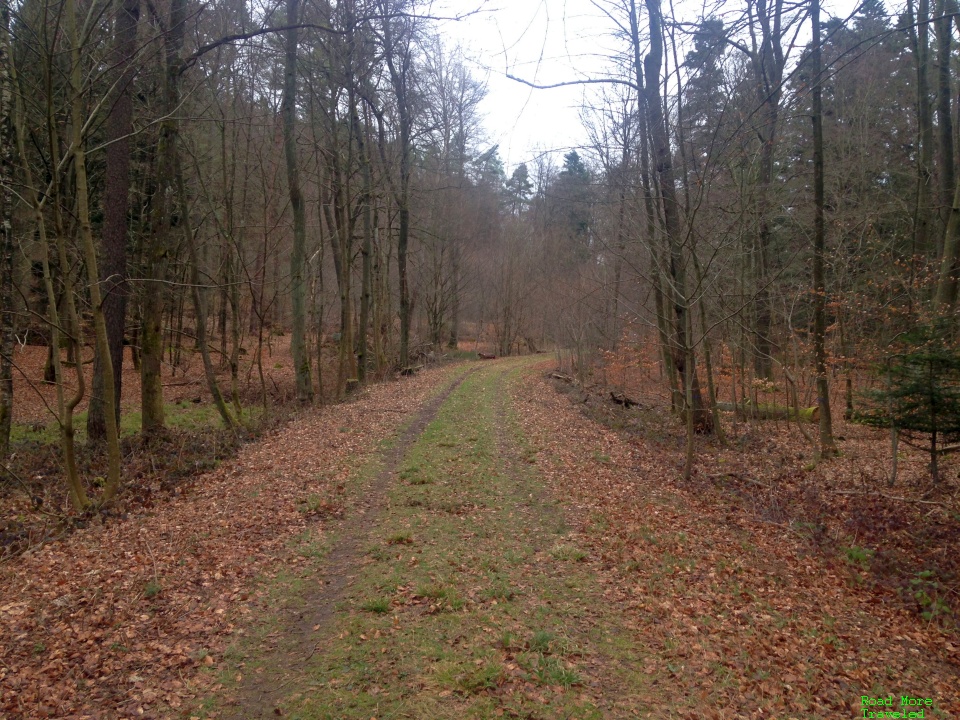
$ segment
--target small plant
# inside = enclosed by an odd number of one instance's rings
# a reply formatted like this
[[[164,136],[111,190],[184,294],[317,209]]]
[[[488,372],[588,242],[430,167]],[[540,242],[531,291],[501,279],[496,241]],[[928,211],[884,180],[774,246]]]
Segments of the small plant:
[[[412,544],[413,542],[412,534],[409,532],[402,532],[391,535],[386,542],[391,545]]]
[[[609,455],[601,453],[598,450],[593,453],[594,460],[602,464],[608,464],[612,461]]]
[[[934,483],[939,481],[938,456],[943,453],[943,446],[960,438],[960,348],[948,338],[954,337],[952,330],[937,323],[922,326],[904,336],[902,351],[889,357],[884,364],[876,369],[876,374],[885,381],[886,388],[866,393],[867,407],[853,415],[853,421],[873,426],[893,429],[896,437],[915,447],[927,449],[930,459],[930,472]]]
[[[457,612],[464,608],[467,601],[455,593],[452,592],[447,595],[446,605],[441,609],[453,612]]]
[[[411,485],[423,485],[430,484],[434,481],[431,477],[421,472],[421,467],[413,465],[403,469],[400,473],[400,478],[406,481]]]
[[[463,691],[469,693],[476,693],[483,690],[497,687],[502,681],[504,675],[502,666],[498,663],[493,662],[483,664],[460,677],[458,684]]]
[[[437,600],[447,597],[448,590],[441,584],[434,583],[432,584],[421,585],[417,587],[416,594],[419,597]]]
[[[864,569],[869,568],[870,560],[876,551],[870,549],[853,546],[851,547],[843,548],[848,562],[859,566]]]
[[[578,562],[584,560],[587,556],[586,552],[571,545],[563,544],[558,544],[551,549],[551,554],[556,560]]]
[[[437,671],[437,679],[440,684],[463,694],[472,694],[496,687],[503,681],[504,675],[502,666],[498,662],[492,661],[485,662],[478,660],[479,666],[465,668],[461,665],[452,663],[444,663]]]
[[[922,618],[929,621],[946,616],[951,612],[949,608],[940,596],[942,587],[936,576],[935,572],[931,570],[925,570],[917,573],[915,577],[910,580],[910,593],[920,609]]]
[[[381,614],[386,613],[390,611],[391,603],[389,599],[385,598],[376,598],[367,601],[361,605],[361,609],[366,612]]]
[[[298,511],[306,515],[324,518],[340,517],[343,513],[343,505],[335,496],[325,497],[318,494],[310,494],[307,498],[299,501],[298,507]]]
[[[530,651],[542,654],[548,654],[550,651],[550,644],[555,639],[555,635],[547,631],[536,631],[528,644]]]
[[[829,645],[835,649],[840,649],[845,645],[835,634],[829,634],[825,636],[823,641],[825,645]]]
[[[153,598],[157,596],[161,593],[162,589],[161,585],[155,580],[150,580],[146,585],[144,589],[144,597],[148,599]]]
[[[560,659],[553,657],[543,657],[541,656],[533,673],[536,680],[542,684],[556,686],[569,687],[583,683],[580,676],[573,670],[565,666]]]
[[[483,591],[483,595],[486,599],[511,600],[515,597],[515,590],[507,584],[502,582],[498,582]]]

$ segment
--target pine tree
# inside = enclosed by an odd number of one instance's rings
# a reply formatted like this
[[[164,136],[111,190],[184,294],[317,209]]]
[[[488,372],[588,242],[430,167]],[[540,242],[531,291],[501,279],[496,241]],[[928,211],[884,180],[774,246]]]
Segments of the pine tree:
[[[528,202],[533,189],[533,186],[529,178],[529,173],[526,163],[521,163],[514,171],[505,186],[511,214],[519,216]]]
[[[885,380],[886,388],[867,393],[868,406],[854,417],[858,422],[879,427],[894,428],[907,443],[917,447],[922,437],[930,455],[931,475],[935,483],[939,481],[938,457],[945,443],[960,439],[960,348],[946,339],[948,335],[938,331],[936,326],[926,326],[907,339],[910,344],[902,353],[891,356],[878,372]]]

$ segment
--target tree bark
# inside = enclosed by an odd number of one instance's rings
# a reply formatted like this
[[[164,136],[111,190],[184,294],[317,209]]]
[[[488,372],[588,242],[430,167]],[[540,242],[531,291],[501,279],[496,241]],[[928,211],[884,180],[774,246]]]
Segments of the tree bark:
[[[663,58],[662,18],[659,0],[645,0],[649,15],[650,31],[650,50],[644,61],[646,105],[655,167],[658,174],[665,233],[669,248],[670,299],[674,310],[673,335],[673,359],[682,387],[689,388],[685,411],[693,414],[693,429],[699,433],[713,433],[713,417],[705,406],[696,374],[695,358],[688,330],[688,306],[686,274],[676,189],[671,157],[672,153],[662,108],[660,89],[660,74]]]
[[[76,459],[74,436],[74,411],[86,392],[82,363],[75,362],[76,388],[72,396],[67,399],[60,351],[61,333],[66,332],[70,350],[76,358],[79,337],[69,337],[71,328],[79,335],[80,325],[70,273],[64,273],[62,280],[63,298],[57,296],[50,264],[50,248],[42,202],[39,198],[29,164],[23,162],[22,169],[24,178],[23,193],[33,212],[38,242],[42,253],[41,257],[44,287],[47,299],[47,312],[51,335],[49,364],[52,380],[56,385],[57,409],[65,476],[71,503],[77,512],[84,512],[91,504],[80,476]],[[17,154],[21,159],[26,158],[26,143],[25,112],[22,99],[23,95],[18,88],[14,105]],[[10,49],[8,27],[5,23],[0,30],[3,34],[3,52],[7,53],[3,67],[9,67],[11,87],[18,85],[16,69]],[[60,266],[67,267],[66,243],[59,220],[59,204],[56,213],[58,231],[56,244]],[[60,301],[66,306],[68,325],[61,326]],[[55,197],[59,194],[58,183],[54,182],[51,195]],[[48,117],[52,110],[52,103],[48,101]],[[50,69],[45,63],[45,72]]]
[[[929,0],[918,0],[915,22],[910,23],[910,36],[916,68],[917,80],[917,115],[919,152],[917,156],[917,187],[914,229],[914,254],[923,257],[929,257],[933,249],[930,240],[931,232],[930,223],[933,174],[932,172],[934,135],[933,124],[933,110],[929,92],[929,70],[930,62],[929,29],[930,10]],[[913,0],[909,0],[907,4],[908,16],[913,20]]]
[[[948,14],[945,0],[937,0],[936,13],[937,17],[934,24],[937,44],[938,70],[937,112],[937,125],[939,133],[940,216],[945,230],[955,188],[956,180],[953,119],[952,114],[952,87],[950,65],[952,49],[952,19]]]
[[[655,308],[662,365],[667,376],[671,397],[672,410],[679,411],[683,404],[672,353],[665,294],[663,290],[662,279],[665,274],[665,264],[661,262],[661,254],[658,248],[656,214],[651,180],[649,151],[650,137],[646,104],[643,62],[641,56],[639,26],[635,0],[630,1],[630,25],[635,77],[638,94],[639,125],[638,132],[640,143],[639,155],[644,206],[645,229],[650,253],[650,263],[655,301]]]
[[[80,229],[80,240],[86,266],[97,347],[103,358],[102,374],[104,406],[109,409],[105,414],[108,471],[101,502],[107,504],[113,501],[120,488],[121,459],[117,418],[113,411],[116,401],[113,372],[99,280],[97,255],[90,221],[88,185],[83,130],[84,99],[80,58],[80,44],[77,30],[75,0],[66,0],[65,15],[71,50],[70,88],[72,93],[71,114],[73,156],[77,212]],[[78,357],[76,362],[81,363],[82,359]]]
[[[388,11],[388,3],[384,2],[382,6],[385,15],[383,27],[385,44],[385,55],[395,96],[399,127],[400,158],[399,163],[399,186],[396,193],[398,216],[397,266],[398,270],[400,329],[399,365],[402,370],[409,364],[409,351],[411,316],[411,306],[408,282],[408,258],[410,219],[410,186],[412,158],[412,112],[409,95],[409,74],[412,57],[408,37],[397,38],[392,25],[394,19]]]
[[[754,72],[759,108],[760,127],[758,133],[761,144],[758,191],[758,225],[757,240],[751,252],[756,288],[754,298],[754,372],[758,377],[768,379],[772,377],[773,364],[772,360],[773,344],[771,339],[772,309],[768,285],[770,272],[770,247],[772,243],[771,214],[775,155],[785,60],[781,43],[783,3],[779,0],[759,0],[755,7],[757,22],[760,28],[759,43],[750,59]]]
[[[812,92],[813,163],[815,204],[813,274],[814,308],[814,335],[813,339],[815,358],[819,415],[819,453],[821,458],[836,456],[837,450],[832,431],[832,421],[826,360],[825,336],[826,320],[825,245],[825,210],[822,90],[822,50],[820,42],[820,0],[811,0],[812,48],[811,59],[814,82]]]
[[[306,344],[305,271],[306,239],[305,211],[300,186],[296,146],[296,116],[298,29],[294,26],[285,32],[284,86],[281,110],[283,121],[283,140],[289,196],[293,217],[293,246],[290,259],[291,277],[292,329],[291,348],[295,370],[297,398],[302,403],[312,402],[313,396],[310,359]],[[292,25],[299,21],[299,0],[286,0],[288,22]]]
[[[363,240],[361,249],[362,259],[361,299],[357,345],[357,377],[360,382],[365,382],[369,370],[368,343],[368,332],[370,325],[370,316],[372,292],[373,232],[373,183],[370,158],[364,137],[364,129],[355,110],[353,116],[354,130],[358,146],[359,159],[361,164],[364,189],[363,204]]]
[[[200,279],[198,254],[189,216],[189,207],[185,183],[179,159],[179,151],[175,148],[174,153],[175,160],[174,171],[177,190],[180,220],[184,241],[189,255],[191,292],[195,311],[196,339],[201,355],[207,384],[217,410],[226,428],[233,431],[236,427],[236,421],[232,416],[217,383],[215,371],[210,355],[207,334],[207,319],[206,300],[203,294]]]
[[[161,374],[163,358],[163,315],[168,295],[166,281],[168,272],[172,208],[172,201],[177,195],[175,175],[178,123],[175,116],[179,98],[180,53],[185,35],[186,0],[172,0],[167,31],[164,38],[164,69],[161,106],[163,117],[160,127],[157,157],[156,186],[153,193],[151,234],[145,251],[146,279],[142,311],[141,356],[141,430],[147,440],[162,432],[165,426]]]
[[[118,0],[111,60],[116,68],[116,86],[106,123],[106,141],[103,238],[102,243],[101,279],[104,293],[104,313],[113,372],[116,402],[114,410],[119,426],[124,333],[128,291],[126,286],[128,221],[133,97],[134,58],[136,51],[137,26],[139,18],[139,0]],[[92,387],[87,424],[87,443],[100,443],[106,438],[102,384],[103,361],[98,352],[95,356]]]
[[[12,359],[13,348],[14,322],[13,292],[14,242],[12,229],[13,209],[14,154],[13,93],[8,41],[10,11],[9,0],[0,0],[0,23],[5,37],[0,52],[0,463],[9,455],[13,405]]]

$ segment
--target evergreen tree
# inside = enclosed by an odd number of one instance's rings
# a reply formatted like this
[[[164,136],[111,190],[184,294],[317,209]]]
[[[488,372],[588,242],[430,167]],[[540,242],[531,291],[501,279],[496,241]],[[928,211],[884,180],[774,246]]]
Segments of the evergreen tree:
[[[934,482],[939,481],[938,458],[942,444],[960,439],[960,348],[946,339],[948,335],[934,326],[921,328],[905,340],[908,344],[902,353],[892,356],[878,372],[885,380],[887,388],[867,393],[868,407],[854,417],[860,422],[879,427],[893,427],[908,444],[918,446],[922,436],[930,455],[930,469]]]
[[[528,203],[533,187],[529,177],[529,173],[526,163],[521,163],[514,171],[510,178],[507,182],[505,187],[511,214],[518,216],[523,212],[524,208]]]
[[[576,151],[571,151],[564,156],[564,165],[550,191],[555,207],[554,217],[561,221],[561,232],[570,242],[575,256],[581,260],[586,258],[591,251],[592,241],[590,232],[592,205],[591,174]]]

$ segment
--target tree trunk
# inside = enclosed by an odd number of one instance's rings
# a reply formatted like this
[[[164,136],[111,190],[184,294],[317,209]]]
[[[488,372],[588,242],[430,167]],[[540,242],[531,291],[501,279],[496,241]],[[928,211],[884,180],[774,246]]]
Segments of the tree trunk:
[[[937,45],[938,69],[937,116],[937,125],[939,133],[940,217],[943,224],[941,229],[945,230],[956,183],[953,118],[951,109],[952,89],[950,65],[952,46],[952,18],[947,14],[946,0],[937,0],[936,11],[937,18],[934,23]]]
[[[697,433],[713,433],[713,420],[709,409],[705,407],[696,374],[695,358],[688,332],[688,305],[686,275],[675,181],[671,157],[672,151],[663,114],[660,91],[660,74],[663,56],[662,20],[659,0],[646,0],[650,25],[650,50],[644,61],[646,105],[654,160],[659,182],[666,238],[669,246],[670,298],[674,310],[673,333],[673,361],[683,387],[689,387],[689,400],[684,410],[693,413],[693,428]],[[639,44],[639,37],[634,37],[635,46]]]
[[[13,209],[14,156],[13,109],[14,98],[10,64],[9,46],[7,41],[9,28],[9,0],[0,0],[0,24],[5,37],[0,52],[0,463],[9,455],[13,405],[12,359],[13,348],[14,322],[13,292],[14,242],[12,229]]]
[[[293,246],[290,259],[291,277],[292,328],[291,347],[296,378],[297,398],[302,404],[313,400],[310,358],[306,345],[305,276],[306,236],[305,213],[300,186],[296,144],[296,113],[298,29],[292,26],[285,34],[284,86],[281,111],[283,118],[283,140],[289,196],[293,215]],[[293,24],[299,21],[299,0],[286,0],[288,22]]]
[[[59,305],[61,301],[56,292],[50,264],[50,250],[42,204],[38,196],[29,164],[23,163],[23,192],[33,212],[38,242],[42,252],[41,261],[51,335],[50,346],[51,351],[49,361],[52,380],[56,385],[58,421],[66,480],[72,506],[79,512],[86,511],[90,503],[77,466],[74,437],[74,411],[86,392],[82,363],[75,363],[76,389],[73,395],[67,400],[60,351],[62,326]],[[75,295],[69,272],[62,277],[63,293],[62,301],[67,309],[67,335],[71,352],[79,343],[79,337],[69,337],[70,327],[79,335],[79,318],[76,310]],[[26,143],[25,114],[21,92],[17,92],[15,107],[16,148],[21,159],[26,157]],[[8,26],[5,21],[0,30],[3,34],[1,53],[7,53],[1,67],[9,68],[11,87],[17,86],[16,69],[10,52]],[[58,232],[56,242],[60,267],[67,267],[66,243],[62,232]],[[58,184],[54,182],[53,197],[58,194]],[[58,229],[60,229],[59,214],[57,209]],[[48,103],[48,114],[53,107]]]
[[[164,345],[163,330],[163,316],[169,294],[166,283],[169,261],[172,203],[177,193],[175,182],[175,157],[178,128],[175,114],[178,102],[179,58],[185,31],[185,0],[172,0],[168,30],[164,39],[165,63],[161,103],[163,118],[160,126],[157,156],[156,186],[153,194],[151,232],[145,252],[146,277],[141,322],[141,431],[147,440],[162,432],[165,426],[163,395],[161,383]]]
[[[941,201],[945,209],[945,223],[939,276],[934,305],[936,311],[950,313],[956,305],[960,257],[960,185],[955,171],[951,105],[950,60],[940,62],[937,116],[940,129]],[[939,56],[949,58],[952,37],[949,13],[956,13],[954,2],[948,8],[945,0],[939,0],[936,26]],[[956,23],[960,29],[960,16]]]
[[[914,254],[928,258],[934,248],[931,247],[930,208],[932,191],[933,137],[933,111],[929,93],[929,69],[930,63],[929,30],[930,9],[929,0],[918,0],[915,22],[910,22],[910,36],[916,68],[917,80],[917,115],[919,152],[917,156],[917,187],[914,229]],[[913,0],[908,0],[907,9],[909,18],[913,20]]]
[[[203,294],[200,282],[199,259],[189,216],[189,207],[185,183],[179,160],[179,151],[175,147],[174,154],[175,159],[174,170],[178,199],[179,223],[183,233],[184,242],[187,248],[190,262],[190,282],[195,313],[196,339],[201,355],[207,384],[216,408],[226,428],[233,431],[236,427],[236,423],[229,410],[217,383],[215,371],[210,356],[207,335],[207,322],[206,299]]]
[[[370,314],[372,293],[373,231],[372,209],[373,201],[373,184],[370,159],[364,137],[364,130],[361,126],[358,114],[354,110],[353,117],[354,130],[358,146],[359,158],[361,163],[364,189],[363,210],[363,239],[361,251],[362,260],[361,300],[357,344],[357,377],[360,382],[365,382],[369,370],[368,343],[368,333],[370,325]]]
[[[71,46],[71,62],[70,85],[73,97],[71,106],[72,139],[77,213],[80,230],[80,239],[87,271],[92,312],[96,338],[96,347],[103,358],[102,374],[104,406],[109,409],[105,413],[108,471],[102,497],[103,503],[109,503],[114,499],[120,488],[121,459],[117,418],[115,412],[116,397],[113,372],[99,280],[97,257],[90,220],[88,188],[83,130],[84,98],[80,60],[80,44],[76,24],[76,11],[75,0],[67,0],[65,10],[67,29]],[[82,364],[82,359],[77,357],[78,364]]]
[[[661,256],[658,248],[656,216],[649,163],[649,152],[650,134],[648,128],[648,118],[644,88],[643,62],[641,58],[639,28],[635,0],[631,0],[630,5],[631,36],[635,76],[638,92],[639,117],[638,130],[640,145],[639,155],[644,206],[645,227],[650,253],[650,260],[661,361],[666,374],[671,395],[671,409],[678,412],[682,405],[683,393],[677,380],[676,368],[672,361],[672,352],[665,296],[661,280],[665,274],[665,264],[661,262]]]
[[[819,415],[819,436],[820,458],[828,458],[838,454],[833,436],[828,377],[826,363],[825,333],[826,323],[826,296],[824,258],[825,252],[825,211],[822,91],[822,51],[820,43],[820,0],[811,0],[812,46],[812,74],[814,81],[812,92],[812,117],[813,135],[815,214],[813,268],[814,314],[814,335],[813,339],[815,358]]]
[[[385,59],[387,63],[396,100],[396,108],[399,124],[400,179],[396,194],[399,221],[397,249],[397,259],[399,294],[400,337],[399,364],[401,369],[408,367],[411,318],[411,306],[408,282],[408,257],[410,218],[410,208],[409,204],[412,157],[412,107],[408,96],[410,66],[412,61],[409,37],[396,38],[393,26],[395,20],[388,11],[387,3],[381,3],[385,15],[383,27],[385,44]]]
[[[133,83],[137,28],[139,17],[139,0],[118,0],[118,10],[115,22],[114,41],[111,60],[117,71],[115,95],[106,122],[106,155],[101,275],[104,297],[103,307],[115,387],[115,412],[119,426],[122,380],[123,342],[128,291],[126,286],[127,260],[127,229],[128,219],[133,101]],[[87,442],[95,444],[104,441],[106,432],[102,384],[103,360],[96,352],[87,425]]]

